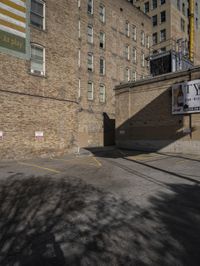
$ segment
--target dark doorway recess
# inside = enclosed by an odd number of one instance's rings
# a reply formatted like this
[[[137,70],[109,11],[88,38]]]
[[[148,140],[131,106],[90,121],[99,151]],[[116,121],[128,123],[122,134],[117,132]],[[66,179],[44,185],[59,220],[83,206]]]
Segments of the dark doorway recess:
[[[115,119],[110,119],[107,113],[104,112],[103,114],[104,124],[104,146],[108,146],[115,145]]]

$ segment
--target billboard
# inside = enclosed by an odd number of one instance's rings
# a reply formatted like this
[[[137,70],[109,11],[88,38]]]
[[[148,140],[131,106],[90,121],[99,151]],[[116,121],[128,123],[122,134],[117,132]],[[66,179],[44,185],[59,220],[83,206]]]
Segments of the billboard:
[[[0,51],[1,51],[17,56],[26,58],[28,54],[29,33],[28,30],[28,12],[29,6],[28,8],[29,0],[0,0]]]
[[[192,80],[194,81],[189,81],[177,84],[172,85],[172,114],[180,114],[195,113],[200,112],[200,80]]]

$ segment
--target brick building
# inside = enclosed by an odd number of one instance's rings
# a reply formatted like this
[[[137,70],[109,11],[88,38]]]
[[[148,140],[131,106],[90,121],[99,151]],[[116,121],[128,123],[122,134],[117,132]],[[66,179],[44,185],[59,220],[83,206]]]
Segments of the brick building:
[[[171,1],[163,0],[134,0],[133,2],[138,8],[151,17],[152,21],[153,30],[152,41],[152,46],[150,50],[151,55],[153,52],[154,54],[167,51],[172,49],[178,51],[182,50],[185,55],[196,65],[200,65],[200,4],[199,0],[169,0]]]
[[[149,74],[148,62],[145,59],[147,55],[150,44],[151,28],[150,18],[134,6],[131,2],[126,0],[108,1],[91,1],[83,0],[79,2],[79,18],[78,22],[79,28],[79,46],[77,50],[79,66],[77,67],[79,83],[79,101],[80,105],[79,112],[79,142],[80,146],[97,146],[113,144],[114,138],[115,100],[113,89],[115,85],[120,83],[143,78]]]
[[[37,156],[51,154],[57,154],[73,150],[77,145],[76,141],[78,132],[77,123],[77,109],[78,105],[76,88],[78,85],[76,69],[77,63],[77,54],[74,48],[78,46],[78,40],[76,35],[77,29],[77,20],[78,14],[76,1],[72,0],[67,1],[61,0],[56,2],[52,0],[44,2],[40,1],[32,1],[32,7],[30,12],[29,2],[23,1],[6,1],[0,0],[0,67],[0,104],[1,108],[0,117],[0,158],[16,158]],[[73,15],[68,10],[74,10]]]
[[[84,0],[80,1],[69,0],[49,1],[35,0],[0,0],[0,77],[1,81],[0,94],[1,111],[0,116],[0,158],[17,158],[51,154],[59,154],[76,149],[81,146],[98,146],[112,143],[115,114],[115,102],[113,90],[114,86],[121,82],[137,79],[148,75],[149,70],[145,57],[150,44],[151,26],[149,17],[132,5],[131,1],[123,0],[112,1],[94,0]]]

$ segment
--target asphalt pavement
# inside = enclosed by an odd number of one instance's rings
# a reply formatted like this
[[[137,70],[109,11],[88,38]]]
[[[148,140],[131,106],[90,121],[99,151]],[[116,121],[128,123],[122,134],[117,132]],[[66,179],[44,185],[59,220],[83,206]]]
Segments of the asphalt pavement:
[[[93,149],[74,155],[67,155],[57,158],[40,158],[29,160],[0,162],[0,266],[62,266],[67,265],[71,266],[82,265],[116,266],[120,265],[147,266],[200,266],[200,156],[159,153],[161,152],[150,153],[113,149]]]

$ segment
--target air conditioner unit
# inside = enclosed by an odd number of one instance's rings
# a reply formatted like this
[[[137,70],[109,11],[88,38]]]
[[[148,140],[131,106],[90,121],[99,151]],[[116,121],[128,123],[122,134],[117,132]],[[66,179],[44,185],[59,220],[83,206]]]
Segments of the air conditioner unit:
[[[40,71],[31,69],[31,73],[33,73],[39,75],[44,75],[44,71]]]

